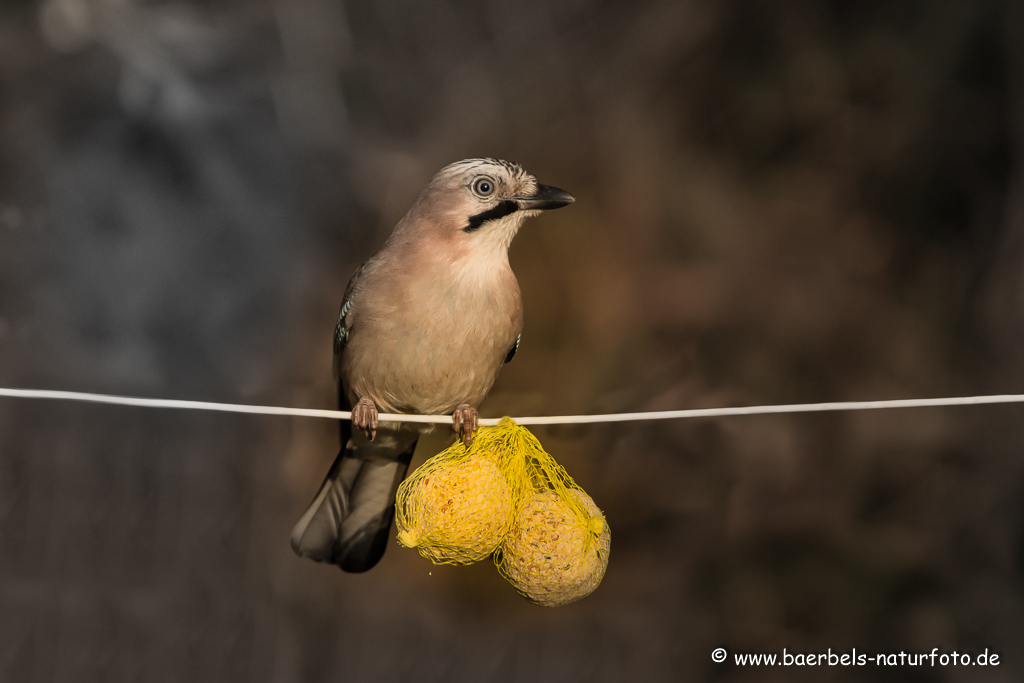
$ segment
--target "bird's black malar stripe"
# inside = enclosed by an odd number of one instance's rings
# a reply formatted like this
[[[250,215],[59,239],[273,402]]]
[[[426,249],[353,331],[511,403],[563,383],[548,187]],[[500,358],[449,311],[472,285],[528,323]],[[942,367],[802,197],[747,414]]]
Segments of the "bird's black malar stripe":
[[[513,213],[518,210],[519,206],[516,202],[509,200],[504,200],[494,207],[470,217],[468,223],[463,229],[466,232],[472,232],[477,230],[487,221],[499,219]]]

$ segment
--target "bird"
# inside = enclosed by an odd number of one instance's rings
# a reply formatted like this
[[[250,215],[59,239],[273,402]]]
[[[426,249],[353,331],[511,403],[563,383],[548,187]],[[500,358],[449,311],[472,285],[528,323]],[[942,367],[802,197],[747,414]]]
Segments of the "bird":
[[[473,158],[452,163],[433,175],[379,251],[357,268],[345,291],[333,336],[334,372],[340,410],[351,410],[351,422],[340,420],[340,451],[315,497],[292,531],[291,546],[298,555],[354,573],[365,572],[377,564],[385,550],[395,512],[395,494],[408,469],[418,438],[434,426],[379,421],[378,413],[452,415],[454,435],[469,445],[478,426],[478,405],[490,391],[502,367],[515,357],[522,337],[523,307],[520,287],[509,263],[508,248],[526,218],[573,203],[576,199],[564,190],[541,184],[517,163],[491,158]]]

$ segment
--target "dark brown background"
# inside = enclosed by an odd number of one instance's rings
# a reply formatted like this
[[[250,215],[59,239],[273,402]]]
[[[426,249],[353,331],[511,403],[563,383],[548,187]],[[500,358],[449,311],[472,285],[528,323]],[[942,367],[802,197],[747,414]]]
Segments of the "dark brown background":
[[[310,0],[174,3],[137,0],[51,0],[4,4],[0,12],[0,385],[332,408],[329,340],[343,287],[355,266],[377,248],[428,178],[444,164],[470,155],[507,157],[578,197],[574,206],[528,222],[511,251],[528,308],[523,347],[483,408],[484,415],[561,414],[1024,391],[1024,14],[1013,2],[669,0],[622,1]],[[522,602],[489,564],[440,569],[396,544],[372,573],[353,577],[293,556],[287,536],[335,454],[335,427],[331,422],[0,399],[0,681],[1017,681],[1024,678],[1024,426],[1017,406],[704,420],[538,429],[540,438],[606,512],[614,533],[611,565],[598,592],[574,606],[549,610]],[[999,668],[744,668],[710,661],[719,645],[732,652],[998,651]]]

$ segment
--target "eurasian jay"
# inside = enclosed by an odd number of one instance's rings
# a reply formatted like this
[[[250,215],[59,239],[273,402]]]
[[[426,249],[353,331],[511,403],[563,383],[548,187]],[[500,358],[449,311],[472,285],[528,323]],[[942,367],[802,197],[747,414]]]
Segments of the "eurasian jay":
[[[477,407],[489,392],[503,364],[514,358],[522,335],[523,309],[519,285],[509,265],[508,248],[525,218],[572,203],[575,197],[562,190],[540,184],[516,163],[482,158],[459,161],[442,169],[429,182],[379,252],[358,268],[347,286],[334,334],[334,370],[341,410],[352,410],[352,422],[341,421],[341,449],[313,502],[293,530],[290,543],[297,554],[317,561],[337,564],[347,572],[363,572],[374,566],[384,553],[394,515],[396,490],[405,476],[419,435],[433,427],[406,423],[378,423],[378,413],[453,414],[453,427],[469,446],[478,422]]]

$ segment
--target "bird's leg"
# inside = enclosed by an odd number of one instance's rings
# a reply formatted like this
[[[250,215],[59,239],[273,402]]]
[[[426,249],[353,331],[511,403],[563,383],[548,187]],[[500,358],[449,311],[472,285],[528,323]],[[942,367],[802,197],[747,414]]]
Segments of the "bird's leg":
[[[471,445],[473,437],[473,433],[477,430],[479,418],[478,411],[468,404],[464,403],[457,407],[453,414],[453,430],[462,437],[464,443],[467,447]]]
[[[373,401],[366,397],[362,397],[352,409],[352,424],[358,429],[371,441],[374,439],[378,425],[378,411]]]

